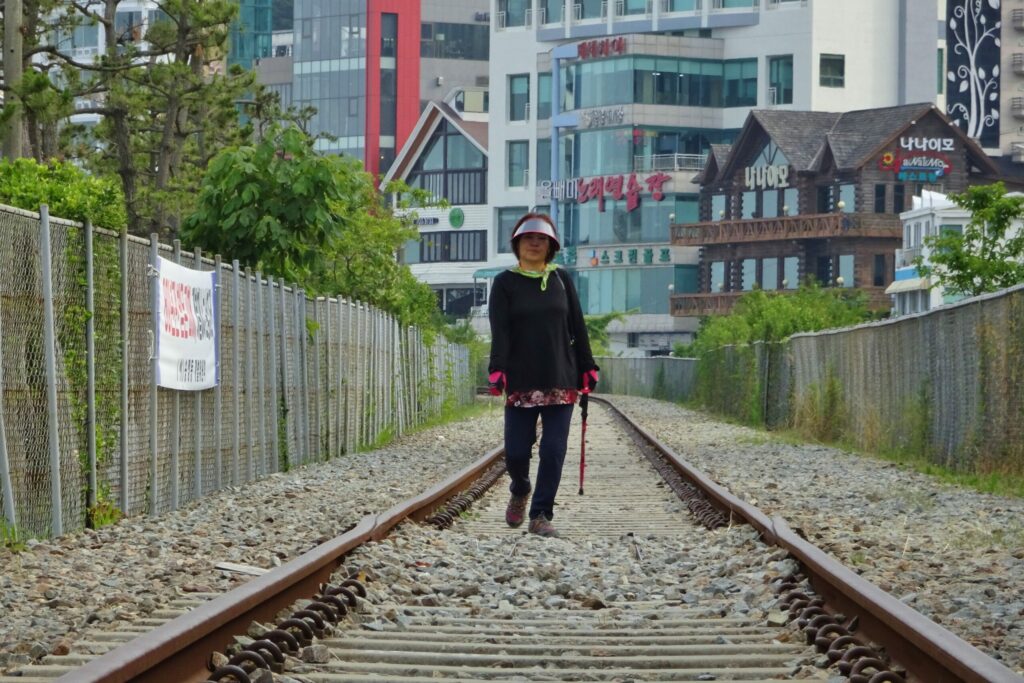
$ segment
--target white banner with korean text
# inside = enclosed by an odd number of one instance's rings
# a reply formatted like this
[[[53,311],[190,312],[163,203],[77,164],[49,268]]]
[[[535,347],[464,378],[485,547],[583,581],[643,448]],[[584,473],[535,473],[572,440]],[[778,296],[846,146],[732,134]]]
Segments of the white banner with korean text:
[[[178,390],[195,391],[215,387],[218,379],[217,356],[217,313],[216,272],[206,272],[189,269],[161,257],[158,262],[159,285],[156,315],[159,332],[156,351],[158,358],[157,386]]]

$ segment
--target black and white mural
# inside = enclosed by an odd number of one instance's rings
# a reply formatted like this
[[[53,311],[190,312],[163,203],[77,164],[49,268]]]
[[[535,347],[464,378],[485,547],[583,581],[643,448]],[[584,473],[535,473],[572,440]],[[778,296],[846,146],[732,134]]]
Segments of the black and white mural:
[[[947,61],[946,68],[947,90],[947,112],[953,122],[984,147],[999,147],[1000,52],[1001,0],[947,0]]]

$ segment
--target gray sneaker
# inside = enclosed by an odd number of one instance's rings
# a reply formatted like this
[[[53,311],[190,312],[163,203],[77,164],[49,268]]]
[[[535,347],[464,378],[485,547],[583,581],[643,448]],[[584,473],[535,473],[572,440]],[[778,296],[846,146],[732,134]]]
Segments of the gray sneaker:
[[[529,533],[538,535],[544,537],[559,537],[558,532],[548,519],[543,515],[531,519],[528,528]]]

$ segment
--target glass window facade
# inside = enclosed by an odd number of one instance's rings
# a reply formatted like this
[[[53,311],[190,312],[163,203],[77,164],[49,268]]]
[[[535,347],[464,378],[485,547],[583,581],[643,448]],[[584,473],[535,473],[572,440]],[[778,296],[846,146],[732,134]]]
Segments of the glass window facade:
[[[638,172],[650,169],[651,156],[670,154],[705,154],[710,148],[710,144],[730,143],[736,134],[733,130],[688,128],[684,129],[633,127],[581,130],[560,135],[560,150],[566,161],[559,173],[562,178]],[[538,165],[551,165],[545,157],[538,160]]]
[[[497,9],[499,16],[499,27],[503,26],[508,27],[520,27],[526,25],[526,11],[530,6],[532,0],[498,0]]]
[[[465,24],[438,22],[426,22],[421,25],[421,57],[430,58],[477,60],[487,60],[489,56],[489,26],[485,24]]]
[[[486,230],[474,231],[446,231],[422,233],[418,239],[406,244],[404,262],[409,264],[422,263],[481,261],[486,260]]]
[[[607,59],[577,62],[567,67],[563,80],[566,110],[629,103],[708,107],[752,106],[756,104],[757,84],[757,59],[727,60],[710,60],[638,56],[627,56]]]
[[[793,55],[778,56],[768,57],[769,91],[772,95],[769,99],[769,104],[791,104],[793,100]]]
[[[605,212],[599,212],[597,202],[591,201],[581,204],[574,202],[562,202],[559,208],[559,231],[564,237],[565,246],[575,246],[580,247],[624,243],[664,243],[670,240],[669,226],[672,221],[670,214],[676,214],[675,222],[686,222],[688,217],[695,217],[697,212],[697,195],[667,195],[660,203],[652,200],[649,195],[643,196],[639,206],[632,211],[626,210],[626,200],[605,200]]]
[[[626,311],[655,314],[669,314],[669,284],[676,285],[677,275],[675,266],[641,268],[596,268],[577,271],[575,275],[582,309],[585,314],[594,315],[618,311]],[[680,280],[686,282],[687,274],[680,274]]]
[[[228,63],[240,65],[250,70],[256,60],[272,56],[272,0],[241,0],[239,4],[239,13],[230,30],[229,51]]]
[[[426,189],[436,197],[446,199],[449,203],[458,205],[471,204],[486,204],[487,160],[484,154],[469,140],[447,121],[443,121],[435,130],[408,177],[406,182],[412,187]]]
[[[551,73],[538,73],[538,95],[537,118],[540,120],[551,118],[552,109],[551,94],[552,80]]]
[[[366,31],[367,19],[364,0],[337,0],[327,3],[317,0],[294,0],[295,33],[292,101],[297,107],[310,106],[316,110],[308,128],[311,135],[327,133],[339,139],[318,141],[317,151],[350,154],[359,158],[364,158],[366,115]]]

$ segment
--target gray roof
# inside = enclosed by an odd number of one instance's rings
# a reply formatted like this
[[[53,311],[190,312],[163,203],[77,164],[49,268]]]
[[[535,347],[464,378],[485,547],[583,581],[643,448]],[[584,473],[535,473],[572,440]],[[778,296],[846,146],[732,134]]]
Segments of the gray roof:
[[[921,116],[932,108],[931,103],[916,103],[891,107],[853,111],[842,114],[829,133],[828,138],[838,168],[853,168],[858,166],[881,145],[906,128],[917,118]]]
[[[822,146],[824,138],[842,115],[841,113],[785,110],[754,110],[751,114],[781,150],[796,171],[801,171],[810,169]]]

